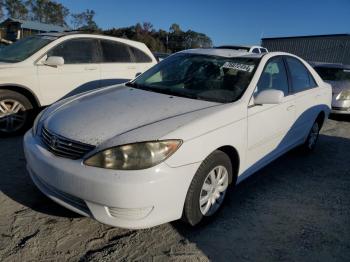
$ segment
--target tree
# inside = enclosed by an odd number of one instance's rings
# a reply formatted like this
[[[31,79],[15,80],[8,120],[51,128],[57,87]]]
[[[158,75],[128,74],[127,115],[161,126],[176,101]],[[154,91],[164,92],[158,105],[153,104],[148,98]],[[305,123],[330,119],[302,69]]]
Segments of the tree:
[[[54,1],[48,0],[28,0],[26,5],[30,8],[31,14],[31,19],[35,21],[39,21],[40,22],[53,24],[60,25],[60,26],[67,25],[66,21],[65,21],[67,16],[69,15],[69,11],[66,7],[61,4]]]
[[[87,10],[81,13],[73,14],[72,15],[72,22],[74,29],[85,30],[94,31],[98,30],[98,27],[95,21],[94,20],[95,12],[92,10],[87,9]]]
[[[7,12],[9,17],[16,19],[27,19],[28,15],[28,10],[25,4],[20,0],[5,0],[5,8]]]
[[[1,21],[4,17],[4,10],[5,4],[4,0],[0,0],[0,19]]]

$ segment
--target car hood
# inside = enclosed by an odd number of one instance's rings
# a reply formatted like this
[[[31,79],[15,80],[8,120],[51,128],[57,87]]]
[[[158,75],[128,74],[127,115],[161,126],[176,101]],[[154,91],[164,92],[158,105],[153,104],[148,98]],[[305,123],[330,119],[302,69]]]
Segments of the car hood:
[[[217,103],[178,97],[141,90],[124,86],[118,86],[111,88],[107,88],[100,91],[82,95],[63,103],[59,103],[59,106],[49,109],[49,113],[45,115],[43,125],[52,132],[70,139],[94,145],[98,145],[107,140],[122,134],[160,121],[198,111],[210,107],[216,106],[222,104]],[[169,128],[174,128],[174,125],[169,125]],[[187,118],[186,122],[190,120]]]

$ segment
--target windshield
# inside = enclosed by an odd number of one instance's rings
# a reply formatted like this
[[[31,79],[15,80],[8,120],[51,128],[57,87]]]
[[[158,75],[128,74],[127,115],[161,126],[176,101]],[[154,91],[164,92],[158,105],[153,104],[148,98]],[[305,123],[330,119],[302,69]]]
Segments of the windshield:
[[[10,45],[0,49],[0,61],[3,62],[7,62],[11,63],[20,62],[24,60],[51,42],[56,39],[54,37],[42,36],[30,36],[32,37],[27,37],[14,43]]]
[[[183,54],[179,53],[164,60],[143,74],[129,85],[146,90],[161,93],[177,96],[216,102],[225,103],[236,101],[240,98],[248,86],[254,73],[259,60],[255,58],[242,58],[244,57],[229,58],[197,54]]]
[[[349,69],[333,68],[319,67],[315,67],[315,69],[323,80],[330,81],[350,81],[350,71]]]

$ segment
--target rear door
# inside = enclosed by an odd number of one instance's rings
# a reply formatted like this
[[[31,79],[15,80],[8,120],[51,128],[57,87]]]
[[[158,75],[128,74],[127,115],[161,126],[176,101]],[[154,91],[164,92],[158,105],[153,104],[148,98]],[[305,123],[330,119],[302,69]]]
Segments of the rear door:
[[[90,38],[73,38],[65,41],[52,48],[38,64],[38,76],[40,88],[45,100],[45,105],[50,104],[61,98],[97,88],[100,86],[100,71],[98,45],[97,40]],[[56,56],[63,57],[64,61],[64,65],[55,67],[45,65],[41,62],[50,56]]]
[[[296,107],[296,123],[295,121],[296,134],[300,142],[306,137],[310,129],[316,118],[321,110],[320,105],[323,100],[316,82],[309,71],[302,62],[298,59],[290,56],[285,56],[286,64],[287,64],[292,86],[292,91],[295,97]]]
[[[101,39],[100,42],[102,54],[101,69],[101,85],[106,86],[114,84],[118,84],[126,82],[134,78],[138,72],[138,68],[134,60],[133,55],[128,45],[120,42],[116,41]]]

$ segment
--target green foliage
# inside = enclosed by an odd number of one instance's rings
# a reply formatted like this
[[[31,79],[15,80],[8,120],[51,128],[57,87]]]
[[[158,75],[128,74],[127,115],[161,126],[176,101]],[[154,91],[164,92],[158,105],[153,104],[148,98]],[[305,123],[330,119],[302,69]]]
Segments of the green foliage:
[[[30,11],[30,18],[35,21],[63,26],[67,25],[65,20],[69,14],[69,12],[68,8],[67,8],[61,4],[54,1],[48,0],[27,0],[26,4],[28,8]]]
[[[152,51],[165,52],[177,52],[185,49],[194,48],[207,48],[212,46],[212,42],[210,38],[204,34],[189,30],[185,32],[181,30],[180,26],[177,24],[172,24],[169,29],[169,32],[161,29],[157,31],[154,29],[152,23],[146,22],[141,25],[140,22],[133,26],[122,28],[114,28],[104,31],[104,35],[105,34],[113,36],[120,37],[142,42],[146,44]]]
[[[22,0],[5,0],[5,8],[9,16],[13,18],[20,19],[27,19],[28,15],[28,10]]]
[[[98,31],[99,29],[95,21],[94,20],[95,12],[92,10],[87,9],[86,11],[79,13],[70,15],[72,16],[72,22],[74,29],[78,30],[93,31]]]

